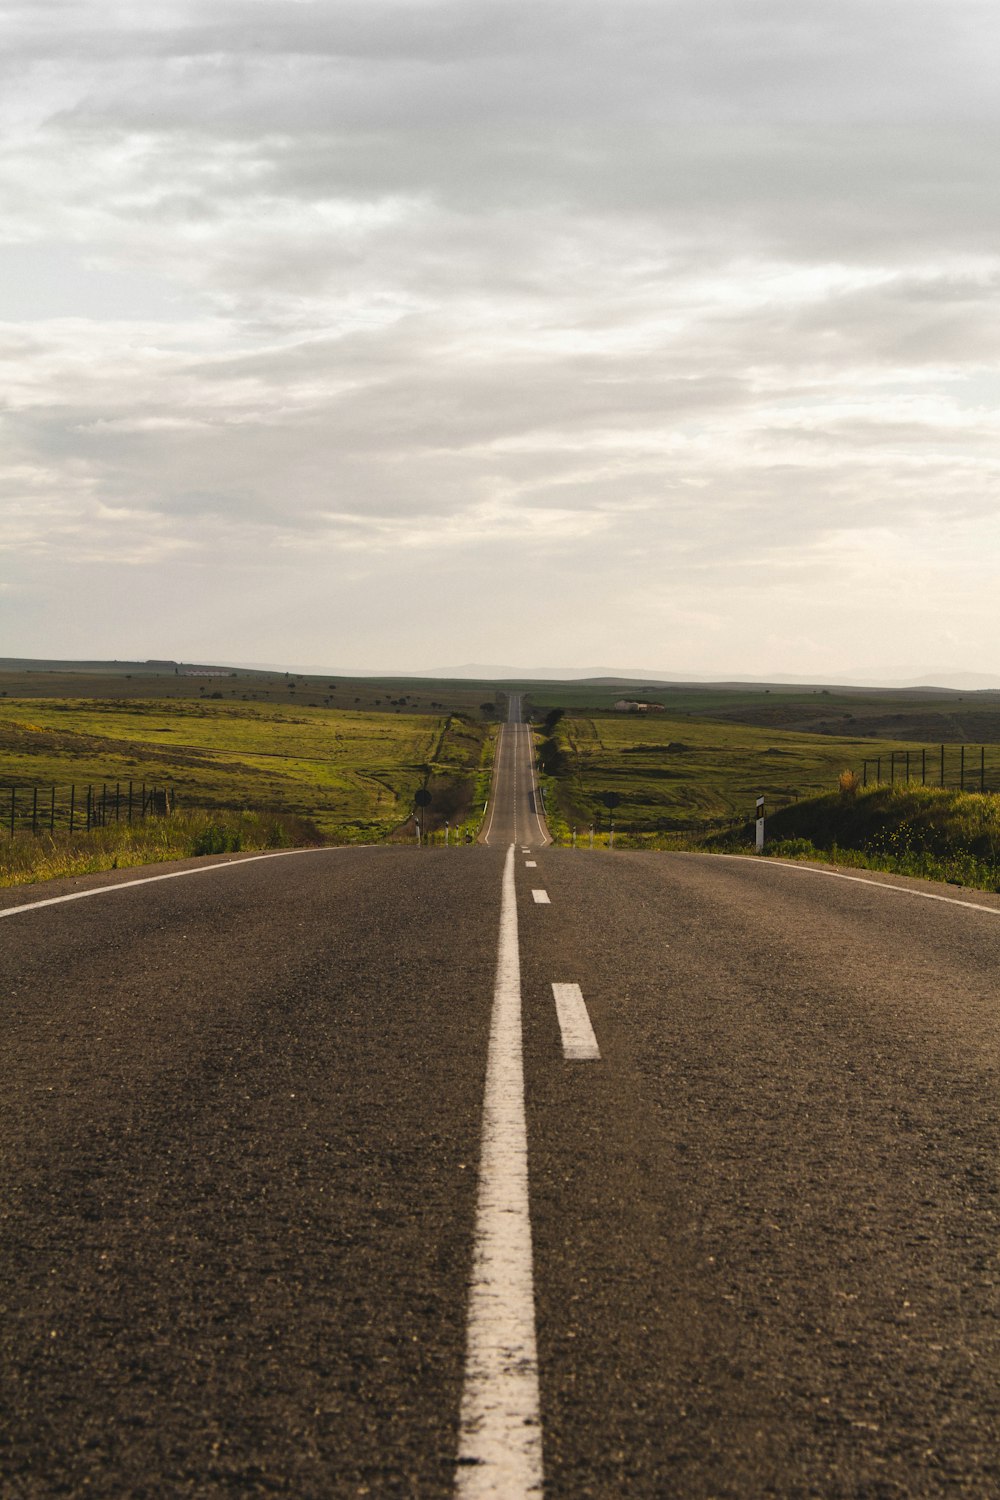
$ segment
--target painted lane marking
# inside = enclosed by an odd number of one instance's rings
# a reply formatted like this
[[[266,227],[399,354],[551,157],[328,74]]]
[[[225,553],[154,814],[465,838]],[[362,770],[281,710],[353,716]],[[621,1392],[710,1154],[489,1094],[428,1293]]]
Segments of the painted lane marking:
[[[543,1492],[542,1440],[535,1321],[524,1086],[520,972],[513,844],[504,867],[497,966],[487,1066],[474,1253],[468,1313],[467,1344],[455,1494],[462,1500],[516,1500]]]
[[[538,811],[540,796],[534,760],[530,726],[525,725],[525,736],[526,752],[530,775],[530,791],[533,814],[537,825],[543,846],[552,840],[547,833]]]
[[[525,863],[525,868],[537,868],[537,861],[533,860],[526,860]]]
[[[870,887],[967,908],[1000,917],[1000,909],[969,901],[942,896],[934,893],[893,885],[888,883],[816,868],[808,865],[767,858],[765,862],[767,866],[858,883]],[[735,855],[713,855],[708,857],[738,860],[761,865],[760,857]]]
[[[276,851],[233,860],[218,864],[135,879],[46,899],[0,910],[0,918],[8,917],[24,912],[111,893],[161,881],[228,870],[261,860],[302,855],[326,853],[344,846],[327,846],[322,848]],[[355,844],[352,848],[371,847]]]
[[[574,983],[566,984],[553,983],[552,986],[562,1038],[564,1056],[571,1060],[599,1060],[601,1055],[580,986]]]
[[[531,893],[536,904],[551,904],[547,891],[537,888],[533,888]]]
[[[489,840],[492,829],[497,799],[496,792],[499,787],[501,768],[501,762],[505,740],[504,726],[501,725],[499,731],[495,765],[495,786],[491,786],[491,797],[490,818],[483,841],[485,845],[489,845]]]

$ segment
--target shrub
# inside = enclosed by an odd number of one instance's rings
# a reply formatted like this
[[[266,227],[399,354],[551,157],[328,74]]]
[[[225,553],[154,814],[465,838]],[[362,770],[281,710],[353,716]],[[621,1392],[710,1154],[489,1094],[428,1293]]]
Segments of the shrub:
[[[822,859],[823,855],[808,838],[798,837],[778,841],[765,845],[766,852],[770,855],[783,858],[799,858]]]

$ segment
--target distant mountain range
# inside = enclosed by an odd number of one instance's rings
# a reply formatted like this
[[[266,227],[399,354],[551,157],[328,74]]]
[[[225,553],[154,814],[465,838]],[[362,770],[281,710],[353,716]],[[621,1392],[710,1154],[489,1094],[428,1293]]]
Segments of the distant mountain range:
[[[934,687],[955,691],[1000,690],[1000,674],[959,671],[940,671],[917,675],[902,672],[881,678],[867,678],[851,672],[825,677],[783,673],[733,674],[720,678],[680,671],[655,672],[605,668],[573,669],[551,668],[530,668],[477,664],[467,664],[457,667],[403,674],[407,676],[449,679],[516,681],[558,681],[607,686],[697,684],[717,686],[785,686],[885,688],[901,690]]]
[[[1000,674],[955,670],[931,671],[917,675],[904,670],[874,679],[850,672],[822,677],[783,673],[731,674],[722,678],[681,671],[657,672],[601,667],[583,669],[547,668],[474,663],[422,671],[390,671],[368,672],[330,668],[241,663],[211,665],[160,660],[141,662],[120,661],[82,661],[0,657],[0,672],[34,671],[45,672],[117,673],[136,672],[171,673],[176,670],[283,672],[287,670],[299,675],[366,679],[413,680],[427,679],[493,682],[562,682],[593,686],[636,687],[700,686],[722,688],[777,686],[909,691],[927,689],[956,692],[1000,691]]]

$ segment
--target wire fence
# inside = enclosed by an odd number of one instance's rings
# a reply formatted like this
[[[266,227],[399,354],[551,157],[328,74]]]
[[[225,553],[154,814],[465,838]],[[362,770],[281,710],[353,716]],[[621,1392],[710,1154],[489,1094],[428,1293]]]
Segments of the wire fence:
[[[991,746],[990,763],[988,767],[986,745],[941,745],[900,750],[864,758],[861,779],[863,787],[875,784],[921,784],[984,793],[1000,786],[1000,746]]]
[[[168,816],[177,804],[172,787],[119,782],[58,785],[11,787],[0,790],[3,829],[11,839],[19,832],[44,833],[65,830],[71,833],[84,832],[118,823],[134,823],[152,816]]]

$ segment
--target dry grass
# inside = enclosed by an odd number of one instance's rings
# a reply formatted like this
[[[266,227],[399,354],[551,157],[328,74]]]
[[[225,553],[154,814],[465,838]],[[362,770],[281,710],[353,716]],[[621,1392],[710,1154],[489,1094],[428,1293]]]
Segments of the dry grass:
[[[86,833],[19,833],[13,838],[0,839],[0,886],[10,886],[217,853],[311,846],[324,842],[314,826],[301,819],[275,814],[244,812],[187,812],[167,818],[151,818],[142,823],[113,825]]]

